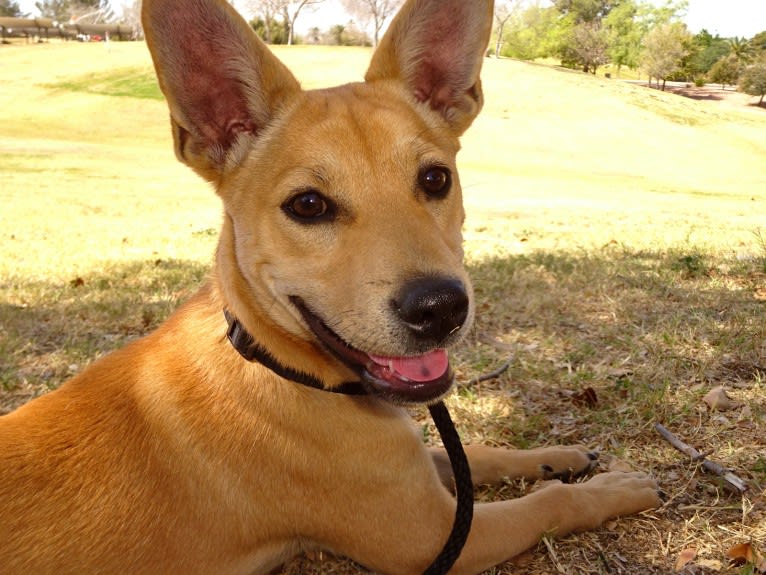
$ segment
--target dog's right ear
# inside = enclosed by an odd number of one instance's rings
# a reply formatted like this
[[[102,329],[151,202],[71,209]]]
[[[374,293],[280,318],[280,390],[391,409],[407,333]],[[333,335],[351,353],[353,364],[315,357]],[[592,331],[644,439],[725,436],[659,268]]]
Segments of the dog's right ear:
[[[297,80],[257,37],[247,24],[225,0],[143,0],[142,23],[160,85],[169,105],[176,153],[179,159],[210,181],[218,180],[227,166],[240,160],[237,154],[247,149],[245,145],[265,127],[279,107],[300,90]]]

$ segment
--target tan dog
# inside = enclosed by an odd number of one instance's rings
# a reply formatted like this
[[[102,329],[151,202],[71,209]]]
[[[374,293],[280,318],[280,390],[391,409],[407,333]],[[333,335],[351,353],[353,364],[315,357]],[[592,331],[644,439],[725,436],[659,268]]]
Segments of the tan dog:
[[[144,0],[144,27],[160,81],[169,104],[177,156],[214,185],[226,209],[213,279],[154,333],[102,359],[57,390],[0,419],[0,571],[4,574],[246,574],[266,572],[309,547],[329,549],[384,573],[420,574],[439,552],[451,528],[456,503],[442,483],[451,482],[442,452],[426,450],[400,403],[427,402],[447,394],[452,382],[445,349],[460,340],[473,315],[469,283],[461,263],[461,191],[455,165],[458,139],[482,107],[479,73],[492,22],[492,0],[410,0],[395,19],[374,57],[364,82],[306,93],[224,0]],[[534,545],[543,535],[596,527],[609,517],[633,513],[659,504],[655,482],[642,474],[606,473],[574,486],[558,483],[517,500],[476,505],[472,531],[453,573],[477,573]],[[467,450],[476,482],[590,469],[593,456],[580,448],[551,448],[521,452],[476,446]],[[229,343],[224,308],[255,339],[259,361],[245,361]],[[329,388],[360,380],[367,395],[353,396],[314,389],[293,380]]]

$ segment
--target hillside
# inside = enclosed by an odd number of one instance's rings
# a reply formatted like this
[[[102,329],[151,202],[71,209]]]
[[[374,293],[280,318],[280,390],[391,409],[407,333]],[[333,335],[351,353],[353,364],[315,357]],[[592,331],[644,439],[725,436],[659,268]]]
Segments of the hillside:
[[[495,250],[499,245],[511,252],[576,243],[585,247],[615,241],[633,245],[666,245],[681,242],[708,244],[712,236],[720,248],[720,233],[731,239],[726,248],[738,249],[763,222],[757,214],[766,212],[766,138],[766,110],[756,109],[741,111],[602,78],[517,61],[486,59],[484,74],[486,106],[482,116],[465,136],[461,162],[469,216],[466,233],[476,251]],[[98,166],[90,155],[76,170],[91,169],[118,180],[115,185],[138,194],[147,181],[157,181],[156,171],[173,170],[186,185],[204,191],[204,186],[172,161],[164,103],[160,102],[147,51],[141,43],[111,44],[108,50],[103,44],[58,44],[4,47],[0,55],[7,80],[0,98],[0,170],[25,165],[29,153],[36,157],[33,169],[47,182],[50,170],[60,174],[61,147],[72,143],[79,147],[97,145]],[[276,47],[276,51],[308,88],[361,79],[369,56],[369,50],[314,47]],[[498,238],[476,233],[498,218],[503,231]],[[152,148],[157,152],[139,162],[125,158]],[[88,179],[77,184],[82,189],[93,181]],[[52,149],[60,162],[50,163]],[[587,224],[595,217],[598,230]]]

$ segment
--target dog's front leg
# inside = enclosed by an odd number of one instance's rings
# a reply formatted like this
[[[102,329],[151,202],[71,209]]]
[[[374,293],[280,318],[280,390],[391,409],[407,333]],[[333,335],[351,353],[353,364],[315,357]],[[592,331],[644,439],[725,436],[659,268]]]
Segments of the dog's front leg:
[[[598,458],[596,453],[578,445],[546,447],[524,450],[519,450],[479,445],[467,445],[465,451],[470,467],[474,485],[488,485],[497,484],[507,479],[525,478],[529,480],[548,479],[562,479],[566,481],[582,476],[593,469]],[[449,488],[453,487],[453,479],[450,461],[446,451],[440,448],[430,448],[429,451],[443,484]]]
[[[557,482],[529,495],[513,500],[475,505],[474,521],[466,546],[450,574],[476,574],[513,557],[538,543],[545,534],[560,536],[573,532],[597,527],[609,518],[632,514],[661,505],[655,481],[643,473],[629,473],[612,472],[597,475],[585,483],[575,484],[564,484]]]
[[[400,575],[419,575],[437,555],[446,541],[454,520],[455,500],[438,483],[434,476],[425,471],[419,480],[416,474],[409,475],[407,466],[397,467],[401,481],[388,484],[388,489],[381,490],[368,485],[352,501],[336,502],[319,516],[323,521],[313,540],[320,545],[352,558],[377,572]],[[451,574],[474,575],[512,558],[538,543],[545,534],[561,536],[573,532],[597,527],[609,518],[632,514],[657,506],[660,502],[655,481],[644,473],[600,473],[585,483],[565,484],[556,481],[535,492],[518,499],[476,505],[469,538]],[[388,463],[393,467],[396,457]]]

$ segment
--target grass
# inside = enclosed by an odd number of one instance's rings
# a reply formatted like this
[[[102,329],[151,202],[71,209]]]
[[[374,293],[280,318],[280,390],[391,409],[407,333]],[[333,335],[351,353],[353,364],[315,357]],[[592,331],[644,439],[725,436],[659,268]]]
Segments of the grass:
[[[766,114],[761,110],[734,110],[582,74],[509,61],[486,60],[484,79],[487,103],[483,114],[464,138],[460,161],[468,215],[464,230],[469,268],[475,284],[478,314],[475,330],[454,355],[461,384],[449,403],[465,440],[520,447],[579,442],[602,450],[602,467],[624,464],[655,474],[668,498],[663,508],[640,517],[609,522],[603,529],[543,543],[517,560],[487,572],[496,574],[587,573],[660,574],[671,573],[681,550],[697,548],[696,572],[749,573],[753,567],[729,565],[725,552],[736,543],[766,541],[766,428],[766,247],[764,236],[766,189]],[[165,104],[158,97],[147,52],[142,44],[53,44],[0,47],[4,78],[0,109],[0,413],[55,387],[91,360],[152,329],[202,282],[212,259],[221,208],[210,188],[174,160]],[[369,51],[296,47],[277,51],[308,88],[361,78]],[[658,420],[751,484],[747,496],[734,496],[663,442],[651,429]],[[358,565],[316,553],[286,565],[283,574],[359,573]],[[710,412],[700,398],[715,385],[723,385],[742,406],[731,412]],[[532,486],[511,482],[499,489],[477,491],[480,499],[519,496]],[[464,383],[513,357],[509,371],[494,380],[469,387]],[[436,437],[426,417],[416,412],[426,438]]]
[[[164,98],[157,82],[154,72],[151,68],[145,66],[132,68],[121,68],[115,71],[99,73],[93,73],[52,84],[46,87],[67,91],[110,96],[139,98],[163,101]]]

